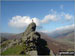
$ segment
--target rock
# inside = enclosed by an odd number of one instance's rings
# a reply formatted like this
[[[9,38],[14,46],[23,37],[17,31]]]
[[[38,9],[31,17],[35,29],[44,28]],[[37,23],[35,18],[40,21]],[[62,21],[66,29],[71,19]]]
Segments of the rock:
[[[40,38],[37,40],[37,51],[38,55],[49,55],[50,53],[50,51],[47,46],[47,42],[44,40]]]
[[[37,51],[33,50],[32,51],[27,53],[28,55],[29,56],[37,56]]]
[[[36,30],[36,24],[33,22],[31,24],[29,24],[29,26],[27,28],[26,31],[23,33],[22,42],[23,42],[23,48],[24,48],[24,52],[26,52],[27,55],[29,53],[29,54],[33,54],[34,53],[35,54],[35,56],[37,55],[49,55],[50,52],[50,50],[48,49],[48,47],[47,47],[47,42],[45,40],[41,39],[41,35],[39,33],[35,31]],[[26,48],[24,48],[24,46],[26,46]],[[34,52],[35,52],[35,53]]]
[[[23,34],[22,40],[25,41],[26,41],[26,40],[28,36],[31,32],[35,31],[36,27],[36,25],[33,21],[31,24],[30,23],[26,30]]]
[[[26,30],[24,34],[25,35],[27,35],[36,30],[36,25],[33,21],[31,24],[30,23]]]

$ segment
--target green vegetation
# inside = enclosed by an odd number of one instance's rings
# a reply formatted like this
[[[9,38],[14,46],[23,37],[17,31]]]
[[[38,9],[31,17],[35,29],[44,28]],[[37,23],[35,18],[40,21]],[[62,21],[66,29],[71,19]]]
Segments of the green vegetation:
[[[0,48],[1,50],[1,46],[0,44]]]
[[[14,45],[16,46],[12,46],[12,47],[7,49],[7,50],[0,54],[5,55],[20,55],[20,53],[21,53],[23,49],[21,45]]]

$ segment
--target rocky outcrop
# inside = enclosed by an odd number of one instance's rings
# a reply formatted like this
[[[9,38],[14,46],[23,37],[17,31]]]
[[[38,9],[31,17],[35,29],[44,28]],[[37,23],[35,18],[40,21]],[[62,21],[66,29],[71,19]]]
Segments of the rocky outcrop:
[[[41,39],[41,35],[39,33],[35,31],[36,29],[36,25],[33,21],[31,24],[30,23],[26,30],[23,34],[22,41],[24,46],[22,47],[26,46],[26,48],[24,48],[24,51],[26,54],[30,54],[30,56],[32,52],[34,52],[38,55],[49,55],[50,51],[47,46],[47,42],[43,39]],[[35,54],[35,56],[36,56],[36,55]]]
[[[31,33],[35,31],[36,27],[36,24],[32,22],[30,25],[29,23],[29,25],[23,34],[22,41],[26,41],[28,37]]]

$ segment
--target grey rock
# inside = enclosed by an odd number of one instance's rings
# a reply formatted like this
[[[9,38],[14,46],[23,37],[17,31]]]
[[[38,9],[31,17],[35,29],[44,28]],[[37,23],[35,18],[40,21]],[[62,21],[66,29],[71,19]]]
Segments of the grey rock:
[[[43,39],[41,39],[41,37],[40,33],[39,33],[35,31],[36,29],[36,25],[33,21],[31,24],[30,23],[26,30],[23,34],[22,41],[24,50],[24,51],[27,55],[28,52],[30,54],[35,51],[37,52],[37,55],[49,55],[50,51],[47,46],[47,42]],[[26,48],[24,48],[25,47],[26,45]]]

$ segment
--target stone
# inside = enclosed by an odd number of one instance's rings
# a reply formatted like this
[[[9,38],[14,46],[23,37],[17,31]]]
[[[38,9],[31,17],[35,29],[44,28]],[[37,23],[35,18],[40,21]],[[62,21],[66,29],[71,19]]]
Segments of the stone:
[[[36,25],[33,21],[31,24],[30,23],[26,30],[23,34],[22,41],[26,41],[26,40],[28,36],[31,32],[35,31],[36,27]]]
[[[23,44],[24,52],[27,54],[31,55],[34,54],[34,56],[41,55],[49,55],[50,51],[47,46],[47,42],[43,39],[41,39],[41,37],[40,33],[39,33],[35,31],[36,29],[36,25],[33,21],[31,24],[29,24],[26,30],[23,34],[22,40]],[[25,45],[26,47],[25,49],[24,47]]]

